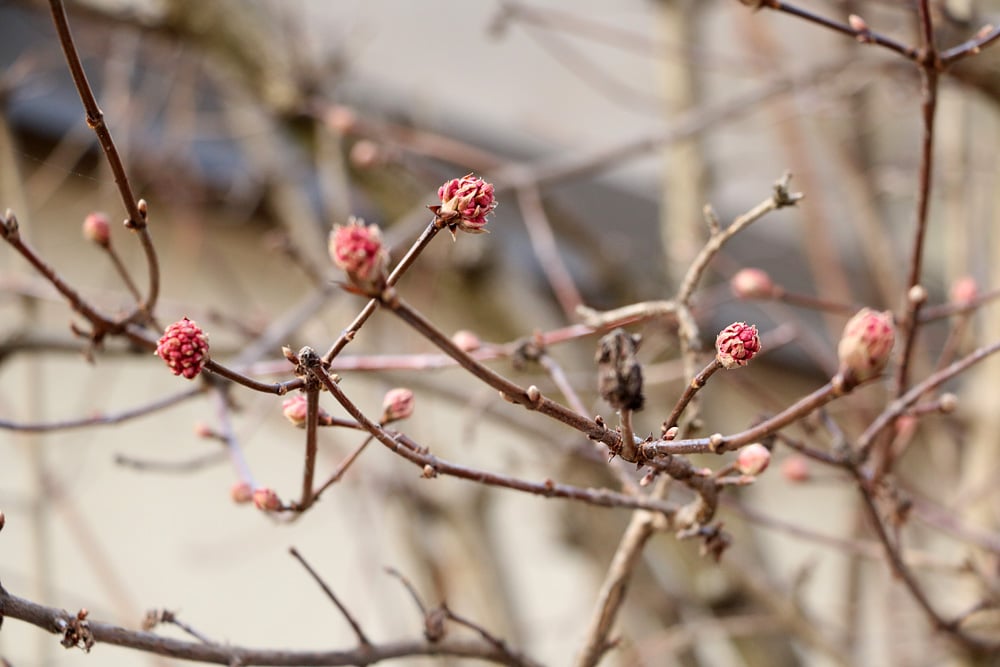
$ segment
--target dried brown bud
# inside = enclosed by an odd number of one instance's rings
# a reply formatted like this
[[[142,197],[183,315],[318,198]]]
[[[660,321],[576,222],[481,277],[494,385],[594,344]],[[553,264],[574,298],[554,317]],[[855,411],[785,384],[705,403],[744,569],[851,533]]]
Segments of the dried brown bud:
[[[598,386],[600,394],[614,409],[641,410],[644,404],[642,367],[636,357],[640,337],[634,336],[619,328],[602,337],[599,342],[598,350],[595,359],[598,366]]]
[[[0,530],[2,530],[5,524],[5,516],[2,510],[0,510]]]

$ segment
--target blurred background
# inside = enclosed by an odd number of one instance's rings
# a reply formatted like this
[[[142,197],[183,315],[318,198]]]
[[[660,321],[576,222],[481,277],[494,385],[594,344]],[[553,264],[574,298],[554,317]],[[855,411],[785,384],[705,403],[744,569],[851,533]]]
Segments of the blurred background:
[[[397,259],[426,225],[441,182],[473,171],[496,183],[500,205],[486,235],[436,239],[401,285],[401,293],[447,333],[468,329],[487,342],[504,343],[576,322],[576,304],[603,309],[670,296],[708,234],[702,207],[711,203],[724,225],[766,198],[784,170],[807,198],[797,207],[769,215],[723,248],[704,279],[695,302],[705,341],[734,319],[754,322],[775,345],[747,370],[717,375],[703,392],[703,434],[736,432],[822,384],[836,365],[835,342],[846,318],[780,303],[738,301],[727,282],[740,267],[762,267],[786,290],[848,304],[898,309],[908,260],[921,129],[917,69],[894,55],[772,11],[755,12],[733,0],[516,1],[82,0],[67,6],[79,49],[138,196],[146,198],[162,271],[161,322],[195,318],[210,334],[214,359],[287,377],[279,347],[326,349],[363,304],[337,289],[325,246],[330,226],[355,215],[383,226]],[[351,631],[286,550],[293,545],[315,566],[376,642],[421,635],[423,619],[385,565],[407,574],[430,605],[443,601],[546,665],[571,664],[629,512],[547,500],[445,478],[424,481],[413,466],[373,446],[313,510],[287,525],[228,498],[237,474],[217,441],[196,434],[231,421],[256,480],[291,500],[300,486],[304,437],[281,417],[281,399],[233,387],[229,409],[205,393],[121,424],[42,433],[0,432],[0,581],[13,594],[135,628],[149,608],[169,608],[214,640],[261,647],[340,648],[354,645]],[[732,491],[719,514],[735,541],[719,565],[698,555],[697,545],[659,534],[645,551],[617,626],[622,642],[608,665],[937,665],[957,658],[889,574],[845,477],[813,464],[803,480],[784,469],[790,450],[778,446],[770,469],[754,486]],[[0,0],[0,207],[15,210],[24,236],[67,281],[110,313],[132,304],[111,263],[79,233],[84,216],[98,209],[121,221],[125,213],[68,75],[45,2]],[[914,427],[898,476],[915,509],[905,539],[934,602],[948,618],[997,590],[997,362],[982,364],[948,387],[962,399],[957,415],[928,417]],[[0,252],[0,418],[23,425],[118,413],[179,395],[195,386],[168,374],[159,360],[110,339],[89,364],[68,326],[75,316],[23,259],[4,245]],[[582,437],[512,405],[457,370],[344,370],[342,386],[369,414],[378,415],[384,392],[402,384],[417,392],[417,412],[400,428],[443,458],[530,479],[615,487],[606,465],[577,455]],[[926,285],[932,303],[944,302],[954,281],[971,275],[984,293],[998,285],[996,57],[987,51],[942,80]],[[13,666],[172,663],[100,644],[89,658],[30,626],[9,619],[0,635],[0,655]],[[639,325],[649,395],[636,430],[654,434],[684,386],[673,322]],[[860,12],[871,27],[911,44],[916,38],[912,1],[802,1],[801,5],[838,21]],[[947,340],[958,355],[1000,332],[995,306],[970,317],[956,339],[953,322],[930,325],[920,337],[915,378],[932,371]],[[387,315],[378,314],[345,353],[344,364],[434,350]],[[615,415],[596,395],[593,337],[551,348],[591,414]],[[992,3],[935,3],[942,44],[962,42],[990,19]],[[857,436],[885,402],[886,388],[874,385],[834,405],[829,414],[848,438]],[[357,433],[322,430],[319,479],[361,442]],[[116,225],[111,240],[143,286],[146,270],[140,246]],[[556,398],[558,392],[538,366],[514,367],[508,359],[495,368]],[[828,449],[835,438],[810,420],[793,434]]]

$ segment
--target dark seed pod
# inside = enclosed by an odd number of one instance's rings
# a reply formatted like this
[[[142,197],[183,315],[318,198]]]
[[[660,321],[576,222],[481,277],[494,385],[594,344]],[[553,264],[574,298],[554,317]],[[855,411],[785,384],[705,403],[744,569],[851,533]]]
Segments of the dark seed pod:
[[[641,410],[644,404],[642,368],[635,355],[641,339],[619,328],[607,334],[600,339],[595,360],[598,366],[598,386],[600,394],[612,407],[618,409]]]

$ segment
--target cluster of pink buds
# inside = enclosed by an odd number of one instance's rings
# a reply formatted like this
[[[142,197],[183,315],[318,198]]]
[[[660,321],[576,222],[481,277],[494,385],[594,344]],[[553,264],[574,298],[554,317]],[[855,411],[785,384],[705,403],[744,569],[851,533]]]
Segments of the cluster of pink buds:
[[[384,247],[380,230],[376,224],[366,225],[363,221],[352,217],[346,225],[335,225],[330,235],[328,248],[331,259],[337,267],[345,271],[351,281],[361,287],[373,288],[381,286],[384,281],[389,257]]]
[[[439,188],[438,193],[441,204],[430,207],[437,217],[446,224],[454,233],[455,229],[476,234],[486,232],[487,216],[491,214],[497,205],[494,186],[471,173],[461,178],[449,180]]]
[[[199,374],[208,358],[209,347],[207,336],[195,322],[185,317],[167,327],[163,335],[158,341],[155,354],[165,361],[175,375],[181,375],[188,379],[192,379]]]
[[[110,243],[110,221],[106,214],[99,212],[92,212],[86,216],[83,224],[82,231],[85,238],[103,247],[107,247]]]
[[[735,322],[724,329],[718,334],[715,345],[717,353],[716,358],[725,369],[732,369],[747,365],[752,358],[761,351],[761,344],[756,326],[740,322]]]
[[[869,308],[863,308],[848,321],[838,345],[839,371],[849,387],[878,376],[888,363],[894,345],[895,333],[892,314],[888,312],[879,312]]]

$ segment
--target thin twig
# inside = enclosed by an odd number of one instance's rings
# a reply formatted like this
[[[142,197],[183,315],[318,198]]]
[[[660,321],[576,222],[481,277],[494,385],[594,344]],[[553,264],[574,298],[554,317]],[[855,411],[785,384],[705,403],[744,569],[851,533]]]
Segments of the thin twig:
[[[372,647],[373,645],[364,633],[359,624],[339,600],[332,590],[298,551],[295,547],[290,547],[289,552],[300,563],[333,603],[351,627],[358,640],[360,647]]]

